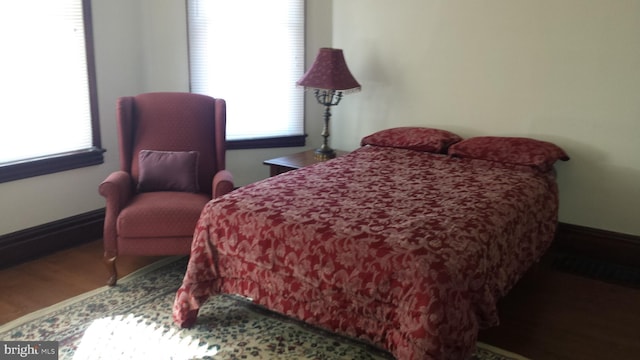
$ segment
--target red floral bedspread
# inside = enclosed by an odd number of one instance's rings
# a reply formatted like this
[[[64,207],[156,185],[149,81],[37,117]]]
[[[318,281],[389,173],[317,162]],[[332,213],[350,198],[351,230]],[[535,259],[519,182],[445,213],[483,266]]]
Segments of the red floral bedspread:
[[[498,324],[496,303],[551,244],[557,221],[558,199],[554,174],[541,172],[532,168],[399,149],[365,146],[343,157],[257,182],[210,202],[203,211],[195,233],[189,265],[173,307],[174,321],[185,328],[194,324],[200,307],[210,296],[222,292],[244,295],[271,309],[342,334],[358,337],[388,350],[399,359],[467,359],[474,350],[478,329]]]

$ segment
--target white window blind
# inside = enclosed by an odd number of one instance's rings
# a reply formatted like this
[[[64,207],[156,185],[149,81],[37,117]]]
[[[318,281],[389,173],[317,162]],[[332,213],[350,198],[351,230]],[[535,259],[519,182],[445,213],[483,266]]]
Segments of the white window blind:
[[[304,135],[304,90],[296,86],[296,82],[304,73],[304,0],[276,0],[272,1],[256,0],[188,0],[188,25],[191,91],[224,99],[227,103],[227,140],[240,140]]]
[[[0,69],[0,106],[2,110],[0,121],[0,165],[30,159],[85,149],[93,147],[89,85],[85,47],[85,37],[82,0],[31,0],[27,1],[0,1],[0,44],[3,54]]]

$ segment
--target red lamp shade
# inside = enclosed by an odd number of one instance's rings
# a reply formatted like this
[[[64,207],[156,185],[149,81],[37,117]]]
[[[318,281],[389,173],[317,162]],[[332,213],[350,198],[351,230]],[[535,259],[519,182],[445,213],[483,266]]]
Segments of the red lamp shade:
[[[310,68],[297,83],[297,85],[311,88],[331,90],[344,91],[348,90],[353,91],[358,91],[362,88],[350,72],[346,63],[341,49],[325,48],[321,48],[314,62]]]

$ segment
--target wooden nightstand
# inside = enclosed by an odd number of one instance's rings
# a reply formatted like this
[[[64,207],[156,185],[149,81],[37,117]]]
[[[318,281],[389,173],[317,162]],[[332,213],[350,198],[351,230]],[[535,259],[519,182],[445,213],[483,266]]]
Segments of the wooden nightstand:
[[[326,160],[317,160],[314,155],[315,150],[310,150],[306,151],[271,159],[264,161],[263,164],[270,166],[270,176],[274,176],[293,170],[308,166]],[[347,151],[336,150],[337,157],[348,153]]]

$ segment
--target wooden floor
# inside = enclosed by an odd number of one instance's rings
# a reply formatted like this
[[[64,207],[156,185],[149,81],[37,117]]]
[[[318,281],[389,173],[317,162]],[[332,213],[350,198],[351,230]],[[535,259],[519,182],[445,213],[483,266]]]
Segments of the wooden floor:
[[[556,359],[603,360],[640,359],[640,289],[621,286],[553,270],[548,261],[544,261],[527,274],[499,304],[500,326],[480,332],[480,340],[493,345],[516,352],[536,360]]]
[[[91,290],[105,286],[108,276],[107,270],[102,261],[102,241],[95,241],[6,269],[0,270],[0,324],[4,324],[21,316]],[[117,266],[120,277],[162,258],[160,257],[142,257],[122,256],[117,259]]]
[[[590,360],[615,359],[640,359],[640,290],[610,284],[552,270],[544,261],[526,276],[499,305],[501,326],[480,332],[481,341],[515,352],[535,360],[568,359]],[[0,325],[21,316],[103,285],[107,278],[107,273],[101,261],[101,242],[97,241],[0,271]],[[121,276],[159,259],[155,258],[121,257],[118,262]]]

